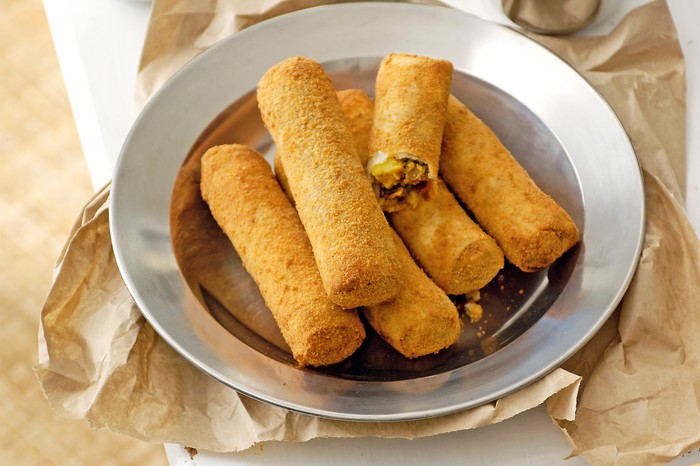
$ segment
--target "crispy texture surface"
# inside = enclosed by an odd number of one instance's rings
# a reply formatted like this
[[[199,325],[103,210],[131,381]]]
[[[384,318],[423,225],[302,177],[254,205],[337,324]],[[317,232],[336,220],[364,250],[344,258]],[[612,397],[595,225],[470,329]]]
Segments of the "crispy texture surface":
[[[325,293],[307,236],[295,210],[277,183],[268,164],[260,154],[243,145],[225,145],[211,148],[203,156],[201,164],[201,193],[216,221],[228,237],[241,258],[243,264],[258,286],[296,360],[302,365],[319,366],[336,363],[350,356],[361,344],[366,334],[356,311],[343,309],[329,300]]]
[[[467,214],[443,181],[439,178],[437,194],[432,200],[420,204],[414,209],[409,209],[390,214],[390,222],[418,262],[437,285],[447,293],[455,295],[468,293],[480,289],[492,280],[504,264],[504,254],[493,239],[482,230]]]
[[[265,73],[258,85],[258,102],[263,120],[280,151],[289,184],[298,212],[311,243],[325,289],[332,300],[345,308],[376,304],[394,296],[400,288],[400,264],[396,257],[396,246],[390,235],[391,229],[376,201],[370,184],[358,159],[353,139],[345,121],[335,90],[320,64],[304,57],[294,57],[280,62]]]
[[[283,165],[281,152],[278,148],[275,152],[273,160],[274,173],[280,185],[290,201],[294,206],[295,202],[290,191],[288,179]]]
[[[525,170],[502,144],[495,134],[464,105],[452,95],[449,100],[441,160],[441,174],[452,189],[475,216],[479,223],[498,243],[508,260],[522,270],[528,272],[539,270],[548,266],[579,241],[579,231],[567,213],[549,196],[540,190]]]
[[[390,223],[399,234],[415,259],[439,287],[449,294],[465,294],[482,288],[494,277],[503,266],[504,258],[503,253],[493,239],[474,223],[457,201],[442,180],[438,180],[438,192],[432,200],[420,204],[414,209],[407,209],[389,214]],[[367,143],[372,120],[373,108],[371,99],[361,90],[353,89],[337,92],[351,133],[357,138],[358,147]],[[275,157],[275,173],[289,196],[289,189],[282,180],[286,180],[280,158]]]
[[[370,132],[373,122],[373,103],[371,98],[363,91],[359,89],[345,89],[337,92],[338,98],[349,129],[355,142],[361,164],[364,167],[369,157],[369,142]]]
[[[435,193],[446,108],[450,90],[453,66],[449,61],[407,54],[390,54],[381,62],[376,79],[373,123],[369,140],[369,154],[372,155],[380,151],[390,156],[401,158],[406,154],[426,163],[428,167],[429,181],[423,195],[429,200]],[[404,204],[384,209],[390,211],[405,208]]]
[[[362,308],[362,312],[376,332],[395,349],[408,358],[414,358],[435,353],[453,344],[459,337],[461,326],[457,309],[449,298],[416,264],[397,234],[393,233],[393,237],[398,247],[404,275],[403,286],[398,295],[389,301],[373,306]]]
[[[358,156],[363,166],[369,157],[368,147],[370,130],[372,125],[373,103],[370,97],[363,91],[359,89],[345,89],[337,92],[337,94],[346,122],[351,133],[357,149]],[[273,163],[276,177],[286,193],[289,195],[290,191],[287,177],[282,164],[282,158],[281,153],[278,149],[275,153]]]

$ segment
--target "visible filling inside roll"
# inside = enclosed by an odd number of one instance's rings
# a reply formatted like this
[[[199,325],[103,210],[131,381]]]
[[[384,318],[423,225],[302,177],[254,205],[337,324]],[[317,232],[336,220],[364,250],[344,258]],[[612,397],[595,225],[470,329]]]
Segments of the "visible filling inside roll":
[[[379,200],[380,204],[385,211],[395,211],[406,205],[414,209],[420,200],[421,192],[426,188],[429,177],[429,173],[427,164],[415,158],[401,154],[397,157],[388,155],[382,152],[377,152],[370,159],[367,165],[367,172],[371,179],[374,191]]]

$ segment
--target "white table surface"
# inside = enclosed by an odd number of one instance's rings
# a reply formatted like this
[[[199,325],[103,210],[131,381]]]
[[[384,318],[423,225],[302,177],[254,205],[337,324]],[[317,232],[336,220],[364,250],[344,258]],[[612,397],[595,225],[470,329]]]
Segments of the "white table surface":
[[[138,63],[148,21],[150,2],[141,0],[43,0],[75,119],[95,189],[109,181],[123,142],[134,118],[132,99]],[[171,465],[225,466],[238,465],[382,465],[386,464],[431,465],[469,464],[474,465],[580,465],[588,463],[579,458],[563,461],[572,448],[551,422],[542,406],[493,426],[409,441],[371,438],[353,439],[319,439],[304,443],[267,442],[263,447],[236,454],[217,454],[201,451],[192,459],[181,445],[164,445]],[[700,116],[700,29],[696,26],[700,13],[700,2],[693,0],[667,0],[678,31],[687,66],[687,154],[686,209],[696,231],[700,231],[700,132],[696,130]],[[606,32],[630,9],[646,0],[605,0],[600,19],[584,33]],[[499,0],[446,0],[449,4],[497,22],[508,23],[498,7]],[[700,463],[700,452],[696,450],[675,460],[673,465],[690,465]]]

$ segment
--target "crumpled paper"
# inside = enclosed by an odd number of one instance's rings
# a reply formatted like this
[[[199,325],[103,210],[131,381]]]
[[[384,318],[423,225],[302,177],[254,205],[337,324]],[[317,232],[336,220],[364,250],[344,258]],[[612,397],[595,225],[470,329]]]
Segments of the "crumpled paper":
[[[700,445],[700,376],[698,360],[700,350],[700,243],[682,208],[685,176],[685,84],[682,52],[676,42],[673,23],[664,2],[655,2],[631,13],[624,24],[605,39],[537,37],[542,43],[578,68],[615,110],[631,139],[644,175],[646,210],[646,230],[640,261],[633,280],[620,306],[616,333],[599,332],[591,343],[603,350],[602,359],[594,366],[582,359],[582,352],[563,366],[585,377],[575,421],[557,422],[575,446],[574,451],[594,464],[664,464],[684,452]],[[619,45],[615,48],[605,47],[610,43]]]
[[[111,248],[107,203],[109,188],[102,190],[85,207],[58,262],[56,276],[41,315],[37,375],[49,402],[59,415],[88,420],[94,428],[106,427],[119,433],[154,442],[173,442],[213,451],[237,451],[268,440],[304,441],[316,437],[377,436],[411,438],[477,427],[503,420],[545,402],[549,413],[573,445],[573,452],[596,464],[664,464],[686,450],[700,446],[700,413],[697,406],[700,389],[700,312],[700,244],[682,209],[685,149],[684,64],[671,18],[664,1],[657,1],[634,10],[608,37],[546,37],[531,35],[580,70],[612,105],[630,136],[644,172],[647,209],[647,223],[642,255],[634,278],[618,310],[588,344],[560,368],[535,383],[501,400],[467,411],[433,419],[396,423],[356,423],[328,420],[284,410],[242,396],[197,370],[167,345],[142,318],[119,275]],[[238,0],[183,1],[155,0],[137,88],[137,104],[141,106],[163,81],[185,62],[217,40],[237,30],[271,16],[307,6],[330,2],[271,0],[257,3]]]

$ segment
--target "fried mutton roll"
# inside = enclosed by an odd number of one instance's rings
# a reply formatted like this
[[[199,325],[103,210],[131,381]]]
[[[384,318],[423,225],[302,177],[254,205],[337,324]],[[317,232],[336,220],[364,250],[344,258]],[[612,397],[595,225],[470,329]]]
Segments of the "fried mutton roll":
[[[449,298],[423,271],[415,262],[397,234],[393,232],[393,238],[397,245],[402,265],[403,285],[398,295],[392,299],[376,305],[362,308],[362,312],[373,329],[390,345],[408,359],[436,353],[452,345],[459,338],[461,326],[457,309]]]
[[[391,228],[378,205],[358,157],[354,141],[346,122],[333,85],[320,64],[305,57],[294,57],[282,61],[268,70],[258,84],[258,103],[263,121],[281,153],[290,189],[302,222],[311,243],[325,289],[331,299],[342,307],[351,308],[370,305],[387,300],[396,294],[401,282],[399,262],[396,258],[396,246],[389,235]]]
[[[453,66],[449,61],[407,54],[389,54],[380,64],[375,83],[374,117],[369,142],[370,159],[366,164],[366,171],[372,182],[374,191],[384,211],[391,212],[413,207],[423,199],[430,199],[435,194],[443,129],[447,102],[450,92]]]
[[[268,164],[260,154],[243,145],[224,145],[211,148],[203,155],[201,163],[201,193],[214,218],[228,237],[241,258],[243,265],[253,278],[292,352],[294,357],[300,364],[308,366],[322,366],[340,362],[352,354],[361,344],[365,336],[365,331],[356,311],[344,309],[332,302],[325,293],[308,239],[297,213],[278,184]]]
[[[417,261],[438,286],[448,294],[457,295],[465,294],[478,290],[490,282],[504,265],[504,254],[493,238],[488,235],[468,215],[443,181],[439,178],[437,194],[429,201],[421,203],[415,208],[390,213],[390,222]]]
[[[526,273],[546,268],[579,241],[579,232],[574,222],[561,206],[539,188],[526,171],[503,145],[493,131],[452,95],[448,104],[441,159],[441,175],[456,194],[474,215],[479,223],[497,242],[510,262]]]
[[[305,57],[294,57],[282,61],[268,70],[258,84],[257,97],[263,121],[280,151],[289,186],[302,222],[311,243],[324,287],[331,300],[345,308],[352,308],[379,303],[393,297],[400,288],[400,264],[396,256],[396,246],[390,235],[391,228],[376,200],[358,157],[353,138],[348,128],[334,87],[320,64]]]
[[[360,89],[345,89],[337,92],[342,111],[356,147],[358,156],[363,166],[369,157],[368,148],[369,135],[372,124],[373,104],[372,100],[365,92]],[[274,159],[274,165],[275,173],[280,184],[288,194],[290,193],[286,174],[282,165],[282,157],[279,149],[275,152]]]

